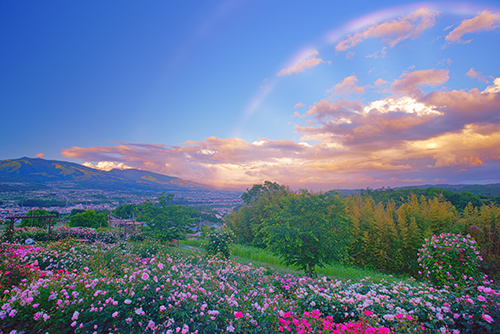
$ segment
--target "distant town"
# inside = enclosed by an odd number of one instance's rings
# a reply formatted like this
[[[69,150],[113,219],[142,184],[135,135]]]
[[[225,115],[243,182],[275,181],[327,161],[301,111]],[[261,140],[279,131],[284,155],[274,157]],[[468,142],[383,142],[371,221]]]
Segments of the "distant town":
[[[127,204],[139,204],[147,200],[156,201],[161,192],[133,190],[120,190],[82,189],[74,182],[56,182],[43,184],[43,186],[20,182],[1,182],[0,187],[0,220],[5,221],[6,217],[24,215],[33,209],[43,209],[47,211],[56,211],[62,216],[70,214],[73,209],[92,209],[98,211],[106,210],[111,211],[120,205]],[[208,190],[175,190],[165,192],[175,194],[174,203],[183,205],[210,208],[217,211],[218,215],[222,217],[233,211],[236,207],[242,203],[240,192]]]

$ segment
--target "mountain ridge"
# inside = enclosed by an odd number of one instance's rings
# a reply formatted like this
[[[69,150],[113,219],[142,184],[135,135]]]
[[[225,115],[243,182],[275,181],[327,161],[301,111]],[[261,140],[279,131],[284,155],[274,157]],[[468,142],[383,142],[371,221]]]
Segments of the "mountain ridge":
[[[0,182],[24,182],[35,183],[58,182],[74,182],[84,188],[120,189],[131,188],[136,189],[157,191],[176,190],[213,190],[216,188],[199,183],[183,180],[179,178],[137,169],[114,169],[107,171],[92,168],[71,162],[55,160],[47,160],[40,158],[35,158],[23,157],[18,159],[0,160]]]

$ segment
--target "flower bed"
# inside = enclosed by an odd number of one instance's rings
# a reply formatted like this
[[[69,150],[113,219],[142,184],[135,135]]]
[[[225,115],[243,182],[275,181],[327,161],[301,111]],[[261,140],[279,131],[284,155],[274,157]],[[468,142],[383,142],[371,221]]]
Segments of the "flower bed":
[[[144,244],[140,246],[123,243],[113,245],[80,243],[70,239],[65,241],[49,243],[43,247],[2,244],[0,251],[0,294],[0,332],[9,333],[13,330],[26,333],[211,333],[319,333],[376,333],[453,332],[498,332],[500,320],[500,292],[486,286],[479,286],[459,294],[445,289],[437,290],[426,284],[388,283],[375,283],[365,280],[354,282],[274,274],[265,269],[210,257],[168,255],[168,249],[157,245]],[[8,277],[18,267],[15,281]]]

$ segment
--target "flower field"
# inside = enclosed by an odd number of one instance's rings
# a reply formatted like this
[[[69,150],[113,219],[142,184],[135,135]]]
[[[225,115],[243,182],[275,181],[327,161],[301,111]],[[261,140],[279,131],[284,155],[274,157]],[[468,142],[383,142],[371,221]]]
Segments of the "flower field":
[[[130,243],[120,242],[112,244],[82,242],[71,239],[24,245],[3,243],[0,248],[0,333],[238,333],[489,333],[500,332],[500,292],[487,285],[469,287],[459,291],[438,290],[422,283],[375,283],[365,279],[357,282],[277,274],[267,269],[211,257],[178,254],[157,243]]]

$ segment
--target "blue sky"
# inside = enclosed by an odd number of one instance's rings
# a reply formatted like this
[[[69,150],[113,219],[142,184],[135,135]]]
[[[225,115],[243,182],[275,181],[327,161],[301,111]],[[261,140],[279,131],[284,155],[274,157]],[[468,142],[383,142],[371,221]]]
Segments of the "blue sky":
[[[372,1],[232,1],[163,2],[111,1],[66,2],[0,1],[0,109],[2,117],[0,159],[11,159],[23,156],[72,161],[100,168],[140,168],[203,183],[242,189],[265,180],[318,190],[447,183],[500,183],[500,62],[500,1],[448,2]]]

